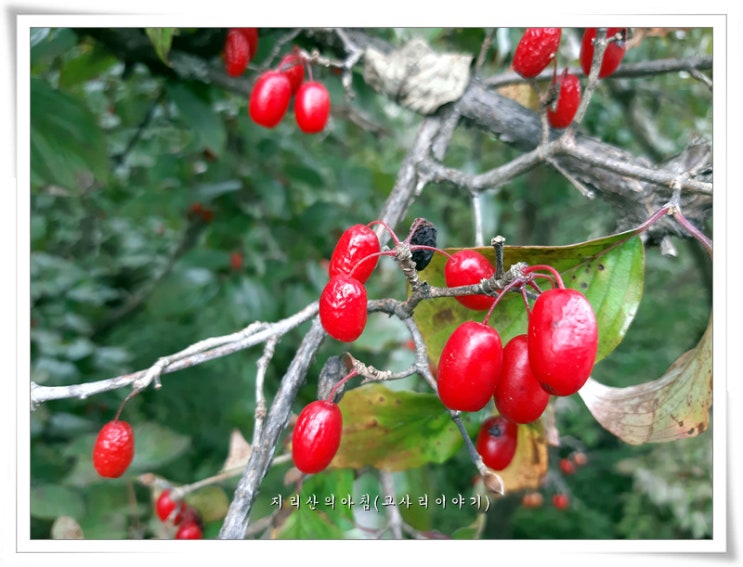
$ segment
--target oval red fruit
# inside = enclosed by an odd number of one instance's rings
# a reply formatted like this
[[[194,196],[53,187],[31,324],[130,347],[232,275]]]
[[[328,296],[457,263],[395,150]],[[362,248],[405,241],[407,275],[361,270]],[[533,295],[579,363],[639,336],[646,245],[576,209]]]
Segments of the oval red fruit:
[[[328,466],[334,457],[340,445],[342,429],[342,414],[337,404],[324,400],[317,400],[305,406],[299,415],[292,436],[292,455],[295,466],[301,471],[308,474],[320,472]]]
[[[330,96],[328,90],[322,83],[315,81],[309,81],[302,84],[295,96],[294,108],[296,121],[299,127],[303,132],[311,134],[319,132],[323,130],[328,120],[330,112]]]
[[[610,76],[617,70],[623,58],[626,48],[624,38],[626,35],[626,28],[607,28],[607,38],[611,38],[618,33],[622,33],[622,39],[608,43],[601,64],[598,77],[603,78]],[[586,76],[590,73],[595,48],[593,42],[597,34],[597,28],[587,28],[584,32],[581,43],[580,58],[581,67]]]
[[[446,284],[449,287],[478,284],[484,279],[492,277],[495,273],[495,268],[485,256],[473,249],[462,249],[451,256],[445,264],[444,273]],[[492,306],[496,299],[495,297],[483,294],[454,297],[459,303],[472,310],[487,310]]]
[[[328,270],[330,278],[340,273],[350,275],[364,284],[371,275],[378,264],[379,256],[365,260],[368,255],[380,253],[380,243],[376,233],[367,226],[362,224],[356,224],[346,229],[337,242],[330,259]]]
[[[580,104],[581,90],[580,82],[577,76],[567,72],[567,68],[564,73],[553,79],[553,84],[557,87],[558,93],[554,110],[548,106],[547,113],[548,121],[553,128],[566,128],[571,124]]]
[[[177,531],[175,535],[175,539],[202,539],[203,535],[201,527],[199,526],[197,522],[192,521],[190,522],[183,522]]]
[[[177,525],[181,522],[183,514],[182,515],[183,504],[181,500],[177,502],[170,497],[170,489],[164,489],[161,493],[156,502],[156,512],[160,520],[164,522],[171,519],[173,524]]]
[[[291,97],[291,84],[285,74],[270,69],[258,77],[252,90],[249,102],[249,114],[256,123],[267,128],[273,128],[279,123],[288,110]]]
[[[584,295],[577,290],[569,288],[553,288],[540,294],[534,304],[528,323],[528,348],[530,364],[533,374],[545,390],[554,395],[565,396],[574,394],[583,386],[589,377],[595,362],[598,344],[598,330],[595,314],[590,303]]]
[[[493,395],[501,370],[503,349],[499,333],[493,328],[480,322],[466,321],[456,328],[445,344],[440,357],[437,370],[438,394],[443,404],[451,410],[468,411],[478,411],[486,405]]]
[[[258,45],[258,28],[234,28],[241,32],[248,42],[249,46],[249,61],[253,59],[257,53]]]
[[[554,507],[561,510],[567,509],[569,506],[569,497],[565,494],[561,493],[557,493],[552,496],[552,502]]]
[[[540,418],[550,400],[550,395],[541,386],[532,373],[528,355],[527,334],[514,336],[503,348],[503,356],[502,371],[495,389],[494,400],[499,413],[512,421],[522,424],[530,423]]]
[[[515,50],[513,60],[513,69],[524,78],[530,78],[535,77],[543,71],[555,57],[558,49],[561,37],[561,28],[528,28],[524,33]]]
[[[236,77],[242,74],[246,69],[251,57],[250,45],[247,38],[240,29],[232,28],[228,30],[225,43],[224,54],[225,57],[226,71],[230,76]]]
[[[303,83],[305,74],[304,66],[302,57],[295,53],[289,53],[283,57],[279,64],[278,69],[285,74],[290,81],[292,94],[296,94],[296,93]]]
[[[364,285],[356,279],[344,274],[338,274],[330,278],[321,294],[319,304],[319,315],[322,326],[329,335],[342,342],[354,342],[363,332],[367,319],[367,294]]]
[[[500,415],[490,417],[483,421],[475,443],[476,450],[482,458],[485,465],[494,470],[502,470],[508,467],[516,453],[518,436],[518,424]]]
[[[92,457],[94,466],[99,475],[109,478],[119,478],[127,469],[134,457],[134,437],[131,425],[124,421],[114,420],[105,424],[100,430],[95,443]]]

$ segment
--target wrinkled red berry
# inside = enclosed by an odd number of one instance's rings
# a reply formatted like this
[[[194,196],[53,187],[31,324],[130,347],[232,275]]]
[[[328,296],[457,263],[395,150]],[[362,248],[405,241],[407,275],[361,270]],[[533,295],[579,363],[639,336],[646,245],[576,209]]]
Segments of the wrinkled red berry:
[[[622,39],[608,43],[600,67],[598,78],[606,78],[615,72],[619,66],[623,58],[626,49],[624,37],[626,36],[626,28],[607,28],[607,38],[611,38],[618,33],[622,33]],[[593,42],[597,34],[597,28],[587,28],[584,33],[581,44],[580,57],[581,68],[587,76],[590,72],[595,48]]]
[[[567,72],[567,68],[564,73],[554,78],[553,83],[558,92],[554,110],[550,106],[547,110],[547,117],[550,124],[553,128],[566,128],[571,124],[580,104],[581,92],[580,82],[577,76]]]
[[[447,261],[443,270],[447,287],[457,287],[467,285],[479,284],[484,279],[492,277],[495,273],[495,269],[485,256],[475,250],[469,249],[464,249],[455,253]],[[495,297],[483,294],[476,295],[454,296],[459,303],[472,310],[487,310],[492,306],[496,299]]]
[[[300,129],[304,132],[309,134],[321,132],[324,129],[329,117],[330,111],[330,96],[326,87],[321,83],[317,81],[308,81],[301,85],[295,96],[294,108],[296,121]]]
[[[233,28],[228,30],[224,51],[226,71],[230,76],[236,77],[242,74],[246,69],[251,57],[250,45],[246,36],[238,29]]]
[[[367,256],[380,252],[380,243],[376,234],[367,225],[357,224],[346,229],[339,239],[331,256],[328,271],[330,277],[339,274],[350,275],[364,284],[371,275],[378,264],[379,256],[365,260]]]
[[[321,294],[319,304],[319,314],[321,323],[326,332],[335,339],[344,342],[354,342],[363,332],[367,319],[367,294],[364,285],[356,279],[344,274],[338,274],[330,278]]]
[[[119,420],[114,420],[105,424],[99,432],[93,450],[93,464],[99,475],[109,478],[119,478],[127,469],[134,457],[134,437],[132,428],[129,423]]]
[[[292,436],[292,455],[295,466],[301,471],[308,474],[316,473],[323,470],[330,464],[340,445],[342,428],[342,414],[337,404],[326,400],[317,400],[305,406],[299,415]]]
[[[598,330],[595,314],[589,301],[580,291],[569,288],[554,288],[541,293],[535,302],[528,322],[528,350],[531,369],[535,377],[547,392],[560,396],[567,396],[576,393],[585,383],[589,377],[596,358],[598,343]]]
[[[494,400],[499,413],[517,423],[526,424],[539,419],[549,403],[550,395],[541,386],[533,374],[529,360],[526,334],[514,336],[505,346],[503,352],[502,372],[495,389]]]
[[[533,78],[541,73],[555,57],[558,49],[561,37],[561,28],[528,28],[524,33],[515,50],[513,60],[513,69],[524,78]]]
[[[498,332],[493,328],[480,322],[466,321],[457,327],[444,345],[437,369],[437,384],[439,397],[444,405],[451,410],[468,411],[477,411],[483,408],[493,395],[501,371],[502,357],[502,344]]]
[[[518,434],[518,425],[500,415],[487,418],[482,424],[475,443],[476,450],[482,458],[485,465],[494,470],[503,470],[511,463],[516,453]]]

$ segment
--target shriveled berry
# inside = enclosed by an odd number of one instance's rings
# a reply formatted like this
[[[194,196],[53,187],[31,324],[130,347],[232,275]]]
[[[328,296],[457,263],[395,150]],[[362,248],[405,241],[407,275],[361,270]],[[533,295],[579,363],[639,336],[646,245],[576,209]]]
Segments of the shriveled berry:
[[[499,333],[493,328],[477,321],[466,321],[456,328],[445,344],[440,357],[437,372],[437,384],[439,397],[444,405],[451,410],[468,411],[477,411],[483,408],[493,395],[501,370],[503,349]]]
[[[342,414],[337,404],[326,400],[317,400],[305,406],[299,415],[292,436],[292,455],[295,466],[301,471],[308,474],[320,472],[328,466],[334,457],[340,445],[342,429]]]
[[[175,535],[175,539],[203,539],[203,534],[202,529],[198,523],[192,521],[190,522],[183,522],[180,526]]]
[[[307,81],[302,84],[298,90],[295,96],[294,108],[296,121],[300,129],[304,132],[309,134],[321,132],[325,127],[330,115],[330,96],[326,87],[321,83],[317,81]]]
[[[127,422],[119,420],[112,420],[104,425],[99,432],[93,450],[93,464],[99,475],[109,478],[119,478],[127,469],[134,457],[134,435],[131,425]]]
[[[249,114],[256,123],[267,128],[274,128],[281,120],[288,110],[291,97],[291,83],[285,74],[274,70],[269,70],[260,75],[257,79],[250,96],[249,105]]]
[[[437,243],[437,229],[430,221],[423,219],[419,223],[415,231],[412,235],[410,241],[411,246],[417,245],[435,248]],[[417,271],[421,271],[427,267],[431,260],[433,255],[433,250],[421,249],[412,251],[411,259],[415,263]]]
[[[364,284],[371,275],[378,264],[379,255],[365,260],[369,255],[380,253],[380,243],[376,233],[364,224],[356,224],[346,229],[338,240],[331,256],[328,271],[330,277],[340,274],[350,275]]]
[[[483,421],[475,443],[476,450],[482,458],[485,465],[494,470],[503,470],[511,463],[516,453],[518,436],[518,425],[501,415],[490,417]]]
[[[495,269],[485,256],[473,249],[464,249],[455,253],[447,261],[443,270],[447,287],[457,287],[467,285],[479,284],[482,280],[492,277],[495,273]],[[487,310],[492,306],[496,299],[495,297],[483,294],[454,296],[459,303],[472,310]]]
[[[524,33],[518,44],[514,53],[513,64],[513,69],[524,78],[533,78],[541,73],[555,57],[558,49],[561,37],[561,28],[528,28]]]
[[[354,342],[363,332],[367,319],[367,294],[364,285],[356,279],[344,274],[338,274],[330,278],[321,294],[319,304],[319,314],[321,323],[326,332],[335,339],[344,342]]]
[[[228,30],[225,43],[224,54],[227,74],[234,77],[241,75],[246,69],[251,57],[250,46],[247,38],[240,29],[232,28]]]
[[[541,386],[533,374],[529,361],[527,334],[514,336],[505,346],[503,352],[503,361],[501,374],[495,389],[494,400],[499,413],[517,423],[523,424],[530,423],[540,418],[549,403],[550,395]]]
[[[608,43],[600,67],[598,78],[605,78],[613,74],[618,68],[624,56],[626,49],[625,41],[627,28],[607,28],[607,38],[614,37],[617,33],[621,34],[621,39]],[[581,43],[580,58],[581,67],[586,76],[590,73],[595,47],[593,43],[597,34],[597,28],[587,28],[584,32]]]
[[[170,489],[164,489],[158,498],[155,505],[156,512],[161,521],[166,522],[164,521],[172,520],[173,525],[178,525],[181,521],[183,517],[183,502],[173,500],[170,495],[171,493]]]
[[[598,346],[598,331],[596,317],[590,302],[580,291],[570,288],[554,288],[541,293],[535,302],[528,323],[528,350],[531,369],[535,377],[546,391],[553,395],[566,396],[576,393],[587,381],[594,365]]]
[[[570,73],[566,69],[563,74],[558,76],[553,79],[553,84],[557,92],[557,98],[554,110],[550,105],[547,110],[547,117],[550,124],[553,128],[566,128],[571,124],[580,104],[581,92],[580,82],[577,76]]]

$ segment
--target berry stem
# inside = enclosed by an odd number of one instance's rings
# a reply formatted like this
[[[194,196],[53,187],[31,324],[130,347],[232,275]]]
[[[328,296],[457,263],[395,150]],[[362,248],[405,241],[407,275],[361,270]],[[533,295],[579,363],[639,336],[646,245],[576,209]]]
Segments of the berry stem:
[[[435,247],[423,245],[409,245],[411,251],[420,250],[429,250],[440,253],[444,255],[449,259],[452,259],[452,255],[445,251],[441,249]]]
[[[538,264],[538,265],[529,266],[523,269],[523,274],[529,274],[539,270],[544,270],[550,273],[554,276],[556,281],[559,288],[564,288],[564,284],[560,275],[559,272],[549,265]],[[535,274],[536,277],[550,277],[543,274]]]
[[[349,277],[354,277],[353,275],[357,268],[362,264],[367,261],[376,257],[385,256],[395,256],[395,250],[385,250],[383,251],[377,252],[370,254],[363,258],[359,261],[357,263],[349,273],[348,272]]]
[[[129,400],[137,394],[139,393],[139,390],[133,390],[133,391],[129,393],[125,399],[122,402],[118,409],[116,415],[115,413],[114,421],[118,421],[120,417],[120,415],[124,407]]]
[[[334,399],[336,391],[349,380],[354,377],[358,375],[357,369],[352,369],[349,373],[336,383],[330,391],[327,397],[327,401],[332,403]]]
[[[372,225],[378,224],[384,227],[389,233],[396,245],[400,245],[400,241],[393,229],[384,221],[380,220],[375,220],[368,223],[367,227],[371,228]]]

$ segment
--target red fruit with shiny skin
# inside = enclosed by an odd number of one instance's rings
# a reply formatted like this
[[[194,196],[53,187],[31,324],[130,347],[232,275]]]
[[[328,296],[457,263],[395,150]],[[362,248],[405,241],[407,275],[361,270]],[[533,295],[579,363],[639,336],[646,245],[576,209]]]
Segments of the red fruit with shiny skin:
[[[258,77],[252,90],[249,102],[249,114],[256,123],[267,128],[274,128],[281,120],[288,110],[291,97],[291,83],[285,74],[274,70],[270,70],[265,72]]]
[[[456,328],[445,344],[440,357],[437,370],[437,383],[439,396],[443,404],[451,410],[468,411],[478,411],[486,405],[493,395],[501,370],[503,349],[499,333],[493,328],[480,322],[466,321]]]
[[[504,470],[512,461],[516,452],[518,436],[518,424],[499,415],[487,418],[482,424],[475,443],[476,450],[482,458],[485,465],[494,470]]]
[[[557,99],[554,110],[551,105],[547,110],[547,115],[548,121],[553,128],[566,128],[571,124],[580,104],[581,92],[580,82],[577,76],[570,73],[566,69],[564,73],[554,78],[553,83],[556,87],[558,91]]]
[[[366,260],[359,264],[363,259],[372,254],[379,253],[381,248],[379,240],[375,232],[365,225],[357,224],[346,229],[337,242],[330,259],[328,271],[330,277],[341,274],[353,275],[351,276],[363,283],[367,281],[378,264],[379,256]]]
[[[127,469],[134,457],[134,437],[131,425],[127,422],[119,420],[112,420],[104,425],[99,432],[93,450],[93,465],[100,476],[108,478],[119,478]]]
[[[233,77],[241,75],[245,70],[251,58],[250,46],[247,38],[240,29],[232,28],[228,30],[228,32],[225,43],[224,54],[227,74]]]
[[[561,28],[528,28],[524,33],[515,50],[513,60],[513,69],[524,78],[533,78],[541,73],[555,57],[558,49],[561,37]]]
[[[503,358],[502,371],[495,389],[494,399],[497,410],[500,414],[517,423],[524,424],[530,423],[539,419],[549,403],[550,394],[545,391],[534,376],[530,365],[528,353],[528,340],[526,334],[514,336],[503,348]]]
[[[164,489],[161,493],[156,502],[156,512],[160,520],[164,522],[172,518],[173,525],[178,525],[183,518],[183,504],[181,501],[177,502],[170,497],[170,489]]]
[[[258,47],[258,36],[259,38],[258,28],[234,28],[241,32],[243,36],[247,39],[249,46],[249,61],[253,59],[257,53]]]
[[[466,285],[478,284],[484,279],[492,277],[495,273],[495,268],[485,256],[473,249],[464,249],[455,253],[447,260],[444,270],[445,280],[447,287],[456,287]],[[477,295],[455,296],[456,300],[467,308],[480,311],[489,309],[495,301],[495,297],[482,294]]]
[[[291,52],[283,57],[279,64],[278,69],[285,74],[290,79],[292,96],[295,94],[304,82],[305,73],[303,61],[301,56]]]
[[[600,67],[598,78],[605,78],[613,74],[618,68],[625,54],[626,48],[624,40],[608,42]],[[597,28],[587,28],[582,38],[580,54],[580,61],[581,67],[586,76],[590,73],[595,47],[593,42],[597,34]],[[607,28],[607,33],[606,37],[611,38],[622,31],[626,37],[626,28]]]
[[[203,533],[201,528],[198,523],[192,521],[190,522],[183,522],[180,526],[175,535],[175,539],[203,539]]]
[[[292,436],[292,455],[295,466],[304,473],[311,474],[324,470],[330,463],[334,457],[340,445],[342,428],[342,414],[337,404],[326,400],[317,400],[305,406],[299,415]]]
[[[363,332],[367,319],[367,296],[366,289],[360,281],[345,274],[338,274],[330,278],[321,294],[319,304],[319,315],[322,326],[329,335],[342,342],[354,342]]]
[[[554,288],[541,293],[534,303],[528,325],[528,350],[531,369],[535,377],[546,391],[553,395],[566,396],[574,394],[585,384],[591,373],[596,357],[598,345],[598,329],[595,314],[589,301],[580,291],[570,288]]]
[[[321,132],[324,129],[329,117],[330,111],[330,96],[326,87],[321,83],[317,81],[307,81],[301,85],[295,96],[294,108],[296,121],[300,129],[304,132],[310,134]]]

